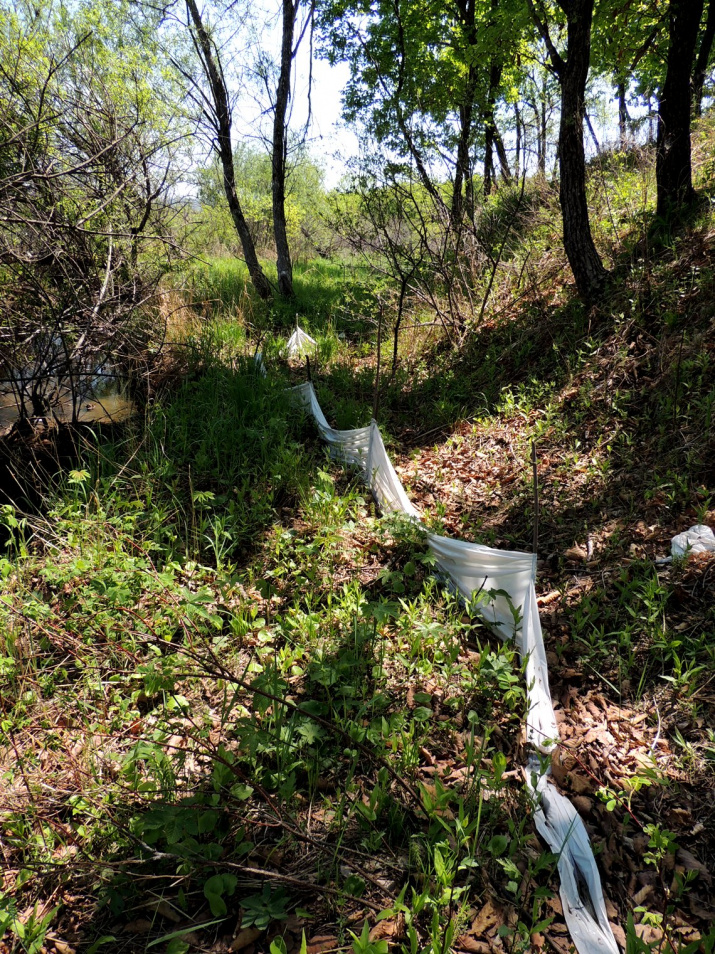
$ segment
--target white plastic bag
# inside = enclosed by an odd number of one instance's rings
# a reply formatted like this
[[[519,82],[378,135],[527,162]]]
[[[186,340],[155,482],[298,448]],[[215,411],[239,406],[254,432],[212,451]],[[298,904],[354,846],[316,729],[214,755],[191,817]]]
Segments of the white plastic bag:
[[[715,535],[709,526],[698,524],[672,538],[671,549],[672,556],[677,558],[685,556],[690,553],[715,552]]]

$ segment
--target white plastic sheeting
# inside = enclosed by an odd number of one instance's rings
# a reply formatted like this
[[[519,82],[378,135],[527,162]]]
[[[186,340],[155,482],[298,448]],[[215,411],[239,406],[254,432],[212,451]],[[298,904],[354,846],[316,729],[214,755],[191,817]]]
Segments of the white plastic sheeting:
[[[284,354],[289,358],[301,356],[317,346],[317,342],[309,335],[297,326],[288,340],[284,349]]]
[[[671,552],[673,557],[682,557],[691,553],[695,554],[715,551],[715,535],[710,527],[706,525],[698,524],[672,538],[671,545]]]
[[[548,684],[548,668],[535,594],[536,555],[498,550],[481,545],[428,533],[427,540],[438,566],[466,601],[481,594],[479,610],[487,623],[504,639],[515,638],[522,658],[526,660],[527,710],[526,736],[536,754],[530,756],[526,780],[534,802],[536,827],[553,853],[559,855],[560,892],[565,919],[579,954],[618,954],[618,948],[606,914],[600,879],[584,824],[570,801],[550,782],[549,754],[557,743],[559,735]],[[329,427],[310,381],[291,389],[296,401],[312,414],[335,459],[359,467],[382,512],[397,512],[419,522],[420,514],[409,500],[389,458],[376,422],[359,429],[339,431]]]
[[[263,356],[261,352],[257,352],[254,357],[254,361],[256,370],[262,377],[267,377],[267,371]]]

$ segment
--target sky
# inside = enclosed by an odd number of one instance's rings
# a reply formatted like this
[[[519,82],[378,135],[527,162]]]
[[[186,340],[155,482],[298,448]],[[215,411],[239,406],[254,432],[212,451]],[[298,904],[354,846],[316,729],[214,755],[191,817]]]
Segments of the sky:
[[[312,64],[311,123],[308,139],[311,155],[325,170],[325,186],[329,189],[336,187],[345,172],[346,161],[358,153],[358,138],[341,120],[341,106],[342,94],[349,77],[349,66],[343,62],[332,67],[326,60],[314,55]],[[304,126],[308,115],[308,99],[310,46],[306,35],[299,48],[294,67],[291,85],[291,108],[290,129],[299,133]],[[279,55],[281,40],[281,22],[272,2],[268,0],[269,8],[265,8],[266,0],[259,0],[251,9],[251,26],[255,42],[259,43],[272,59]],[[234,113],[234,137],[237,142],[243,139],[258,141],[257,131],[261,128],[270,137],[270,122],[260,113],[267,106],[264,94],[260,103],[248,92],[238,100]]]
[[[315,158],[323,165],[326,175],[325,185],[329,189],[337,186],[345,170],[345,161],[358,153],[358,137],[341,121],[341,96],[349,76],[349,67],[345,63],[332,66],[325,60],[315,60],[313,65],[311,150]],[[296,86],[293,113],[293,128],[300,128],[307,116],[307,78],[305,69],[300,69]]]

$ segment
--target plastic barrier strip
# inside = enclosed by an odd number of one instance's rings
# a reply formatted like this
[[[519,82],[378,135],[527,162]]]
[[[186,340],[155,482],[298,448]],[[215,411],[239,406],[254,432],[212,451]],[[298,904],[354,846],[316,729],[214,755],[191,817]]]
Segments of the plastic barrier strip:
[[[317,347],[317,342],[309,335],[297,326],[286,344],[284,351],[287,357],[297,357],[304,353],[305,349]]]
[[[548,681],[548,669],[535,594],[536,555],[502,550],[428,533],[427,540],[441,570],[447,574],[465,600],[471,599],[475,591],[503,590],[508,596],[494,595],[488,604],[477,607],[487,623],[504,639],[514,637],[526,666],[527,700],[527,742],[544,755],[531,755],[527,768],[527,784],[535,808],[535,825],[553,853],[559,856],[560,892],[565,920],[579,954],[618,954],[618,948],[606,912],[599,875],[585,826],[570,801],[549,782],[550,754],[559,737]],[[421,523],[419,512],[409,500],[386,451],[379,429],[374,419],[368,427],[337,432],[329,426],[310,381],[289,390],[300,405],[310,411],[334,458],[359,467],[382,512],[400,512]],[[511,610],[515,609],[521,617],[521,633]]]

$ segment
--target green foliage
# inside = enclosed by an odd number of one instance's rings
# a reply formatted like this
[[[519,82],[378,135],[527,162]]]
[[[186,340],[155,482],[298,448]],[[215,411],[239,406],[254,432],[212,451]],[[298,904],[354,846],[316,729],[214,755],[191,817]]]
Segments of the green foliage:
[[[288,897],[284,889],[280,888],[273,889],[269,884],[265,884],[260,894],[247,897],[242,900],[244,914],[241,924],[242,928],[254,926],[260,930],[265,930],[272,922],[284,920],[288,917],[287,911]]]
[[[359,118],[366,123],[373,137],[400,157],[408,156],[411,150],[422,156],[436,154],[440,148],[454,149],[460,107],[487,109],[491,65],[500,63],[508,87],[508,71],[514,66],[528,17],[526,6],[518,3],[474,4],[472,19],[466,7],[435,3],[428,0],[398,8],[388,3],[375,5],[366,17],[360,4],[341,1],[322,5],[321,18],[327,35],[326,50],[332,61],[347,60],[352,73],[345,95],[345,114],[351,122]],[[483,127],[477,127],[476,135],[483,135]]]
[[[43,518],[2,507],[0,631],[3,748],[10,754],[8,779],[22,804],[2,814],[4,846],[16,871],[34,872],[4,891],[0,922],[13,938],[19,911],[37,914],[22,923],[39,942],[59,920],[40,905],[47,880],[91,893],[95,949],[113,942],[108,931],[148,909],[152,918],[146,948],[165,943],[182,952],[189,941],[160,922],[168,910],[194,924],[209,947],[214,919],[267,930],[272,954],[285,954],[273,930],[300,932],[304,915],[293,905],[324,890],[343,945],[379,954],[386,942],[363,925],[362,899],[385,905],[381,918],[405,929],[398,942],[412,954],[452,947],[484,899],[498,898],[506,913],[498,932],[515,952],[529,950],[532,933],[548,933],[556,860],[534,840],[531,812],[518,771],[525,679],[511,644],[497,642],[434,576],[423,532],[404,521],[379,518],[363,487],[326,456],[310,423],[285,402],[279,337],[296,319],[287,308],[254,312],[237,263],[211,262],[193,270],[194,292],[219,319],[205,321],[190,346],[182,380],[156,395],[143,420],[93,439],[53,488]],[[562,600],[545,637],[564,681],[567,663],[623,708],[668,696],[679,723],[664,726],[680,785],[713,762],[713,738],[692,728],[707,717],[704,688],[712,675],[712,600],[693,562],[665,569],[631,546],[640,520],[664,528],[711,513],[706,465],[713,395],[706,301],[713,281],[703,257],[695,272],[664,251],[641,269],[603,312],[588,313],[551,287],[542,295],[527,263],[503,292],[524,297],[455,350],[424,337],[381,389],[381,413],[411,494],[434,498],[429,520],[522,550],[531,545],[531,477],[521,474],[531,436],[539,439],[544,577]],[[375,290],[339,264],[316,262],[300,273],[300,310],[321,345],[312,369],[331,424],[365,424],[374,396],[374,328],[359,311]],[[699,888],[696,872],[671,872],[672,853],[696,839],[669,814],[666,832],[651,799],[668,796],[656,746],[651,764],[599,791],[612,824],[629,826],[644,813],[650,818],[643,861],[670,891],[664,911],[637,909],[628,925],[627,942],[638,950],[640,925],[670,928],[680,899]],[[537,262],[549,262],[555,232],[535,198],[521,229]],[[643,223],[626,216],[640,175],[619,161],[602,167],[633,231]],[[249,358],[257,332],[272,327],[270,377],[259,378]],[[484,497],[450,502],[453,457]],[[566,549],[594,532],[596,563],[567,564]],[[497,235],[513,213],[512,195],[490,201]],[[307,891],[277,885],[271,873],[305,871]],[[518,632],[522,613],[512,605],[513,631]],[[651,310],[654,286],[663,314]]]
[[[322,169],[303,146],[290,150],[287,175],[285,212],[289,244],[296,262],[313,256],[316,245],[320,247],[328,240],[322,219],[327,211]],[[273,247],[272,175],[270,154],[240,142],[233,153],[237,191],[256,249],[267,251]],[[197,216],[197,227],[191,241],[203,257],[208,249],[214,254],[240,254],[239,241],[227,207],[223,184],[223,173],[219,160],[215,158],[210,165],[198,171],[196,176],[201,209]]]

